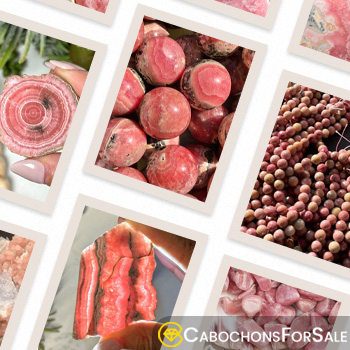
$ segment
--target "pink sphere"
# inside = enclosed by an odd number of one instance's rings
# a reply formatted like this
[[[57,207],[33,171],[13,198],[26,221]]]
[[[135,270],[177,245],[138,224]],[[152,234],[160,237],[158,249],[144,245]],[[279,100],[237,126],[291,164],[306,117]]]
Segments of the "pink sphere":
[[[145,26],[144,27],[144,41],[156,36],[169,36],[169,34],[165,27],[159,23],[154,21],[150,22],[146,22]]]
[[[218,132],[218,136],[219,142],[222,147],[224,147],[225,142],[231,126],[233,118],[234,118],[235,112],[231,113],[224,118],[219,128]]]
[[[152,138],[149,139],[148,142],[147,146],[146,151],[142,157],[147,159],[155,150],[161,150],[165,148],[166,146],[171,145],[179,145],[180,143],[180,138],[178,135],[177,137],[170,139],[163,140],[159,140]]]
[[[127,68],[115,103],[112,114],[116,116],[120,116],[132,113],[137,109],[143,98],[145,94],[145,86],[140,76],[135,70],[131,68]]]
[[[229,56],[233,54],[239,47],[238,45],[232,44],[228,42],[224,41],[205,35],[197,33],[197,45],[202,52],[206,55],[211,58],[220,58]]]
[[[222,106],[218,106],[218,107],[208,110],[201,111],[197,110],[192,110],[191,122],[188,128],[194,138],[198,141],[202,143],[209,144],[214,144],[218,142],[218,130],[221,123],[224,118],[228,113],[228,110]]]
[[[133,49],[132,53],[134,53],[141,45],[144,39],[144,24],[142,21],[136,40]]]
[[[190,66],[186,69],[182,77],[180,85],[181,85],[181,90],[188,100],[193,108],[201,110],[210,109],[222,105],[227,99],[230,93],[231,87],[231,79],[229,74],[225,67],[218,62],[213,60],[203,60],[198,63]]]
[[[105,135],[101,145],[100,151],[99,153],[101,160],[112,166],[117,167],[129,166],[134,164],[140,160],[146,150],[147,140],[146,135],[137,123],[127,118],[116,118],[109,121]]]
[[[187,129],[191,119],[191,108],[186,98],[178,91],[172,88],[166,87],[160,87],[154,89],[147,93],[140,104],[139,115],[140,125],[147,134],[157,139],[169,139],[177,137]]]
[[[206,187],[208,184],[209,179],[214,172],[217,166],[218,160],[216,156],[214,151],[210,148],[199,144],[190,144],[185,147],[194,155],[197,162],[198,168],[198,178],[196,183],[193,189],[200,189]]]
[[[130,167],[120,167],[116,169],[114,169],[114,172],[130,177],[147,183],[147,181],[146,179],[140,171],[134,168]]]
[[[181,194],[186,194],[193,188],[196,183],[198,176],[198,168],[196,160],[190,151],[181,146],[171,145],[162,150],[153,152],[148,162],[146,173],[149,183]]]
[[[171,84],[178,80],[184,72],[185,66],[185,55],[180,45],[174,40],[168,37],[162,36],[157,36],[151,38],[143,43],[137,52],[135,57],[137,69],[149,84],[157,86],[162,86]]]

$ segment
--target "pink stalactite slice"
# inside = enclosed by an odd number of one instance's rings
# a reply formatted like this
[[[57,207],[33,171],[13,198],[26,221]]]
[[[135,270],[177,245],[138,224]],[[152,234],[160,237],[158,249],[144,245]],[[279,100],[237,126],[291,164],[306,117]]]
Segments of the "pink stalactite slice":
[[[75,0],[75,3],[82,6],[95,10],[99,12],[105,13],[109,2],[109,0]]]
[[[270,0],[215,0],[217,1],[236,8],[255,14],[260,16],[265,17],[269,6],[270,4]]]
[[[151,320],[155,318],[154,313],[157,304],[156,291],[151,282],[155,266],[155,262],[152,244],[143,234],[131,228],[125,221],[118,225],[100,237],[90,246],[82,252],[74,325],[73,329],[75,339],[83,339],[90,335],[97,335],[104,336],[122,329],[131,323],[140,319]]]
[[[77,107],[78,99],[71,86],[58,77],[49,73],[49,74],[38,76],[12,76],[6,80],[4,89],[0,99],[0,130],[1,136],[0,140],[13,152],[23,156],[32,157],[40,156],[57,151],[63,148],[73,117]]]

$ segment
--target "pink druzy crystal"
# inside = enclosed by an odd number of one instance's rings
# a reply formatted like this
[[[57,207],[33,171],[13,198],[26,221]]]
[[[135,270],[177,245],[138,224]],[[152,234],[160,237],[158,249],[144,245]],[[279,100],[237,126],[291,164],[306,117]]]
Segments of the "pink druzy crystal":
[[[255,14],[260,16],[265,17],[269,6],[270,4],[270,0],[215,0],[217,1],[236,8]]]
[[[0,141],[6,145],[12,152],[29,157],[34,157],[43,155],[54,152],[62,148],[65,142],[75,111],[77,107],[78,99],[71,86],[58,77],[52,74],[48,74],[40,76],[12,76],[6,80],[3,92],[0,96]]]

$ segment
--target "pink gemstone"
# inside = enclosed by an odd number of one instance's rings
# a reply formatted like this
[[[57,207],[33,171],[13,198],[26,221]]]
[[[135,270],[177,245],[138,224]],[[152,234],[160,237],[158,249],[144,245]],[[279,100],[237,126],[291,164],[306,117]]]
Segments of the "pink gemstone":
[[[329,315],[328,320],[329,323],[334,324],[336,320],[341,304],[340,302],[336,302],[336,303],[333,307]]]
[[[144,182],[148,182],[147,181],[146,179],[140,171],[134,168],[128,167],[120,167],[116,169],[114,169],[114,172],[136,179]]]
[[[255,51],[244,48],[242,54],[243,62],[248,70],[249,69],[250,69],[255,53]]]
[[[296,317],[293,321],[291,325],[290,335],[291,334],[295,333],[299,333],[303,334],[304,332],[309,330],[311,326],[311,319],[309,315],[307,314],[303,314],[303,315]],[[306,338],[302,336],[300,341],[297,341],[301,338],[296,335],[295,337],[295,341],[293,341],[293,337],[291,336],[288,337],[287,342],[288,346],[293,350],[296,349],[300,349],[304,347],[308,342]]]
[[[221,297],[219,301],[219,304],[223,310],[227,315],[234,315],[238,313],[242,310],[242,301],[238,299],[233,299],[233,300],[228,297]]]
[[[220,125],[218,132],[218,139],[221,146],[224,147],[232,122],[235,114],[235,112],[228,114],[223,120]]]
[[[157,22],[153,21],[151,22],[146,22],[144,28],[144,41],[156,36],[169,36],[169,33],[163,25]]]
[[[251,295],[255,295],[257,291],[256,285],[254,283],[250,288],[239,295],[238,298],[241,299],[245,298],[247,296]]]
[[[255,280],[254,279],[252,274],[244,271],[242,270],[238,270],[235,275],[234,280],[235,284],[236,282],[237,287],[244,291],[248,290],[254,283]]]
[[[264,292],[266,301],[271,304],[277,303],[276,302],[276,288],[271,288],[273,289],[268,290],[270,291]]]
[[[276,295],[276,302],[284,306],[288,306],[293,304],[299,300],[300,296],[300,295],[296,289],[290,286],[283,284],[282,284],[277,288]]]
[[[140,104],[139,115],[140,125],[148,135],[157,139],[172,139],[182,134],[187,128],[191,119],[191,108],[186,98],[178,91],[172,88],[166,87],[160,87],[154,89],[147,93]]]
[[[227,275],[225,282],[222,292],[226,292],[228,289],[230,280],[228,276]]]
[[[240,46],[234,44],[217,39],[209,36],[197,33],[197,45],[204,54],[211,58],[220,58],[229,56],[233,54]]]
[[[82,6],[104,13],[105,13],[109,2],[109,0],[75,0],[75,3]]]
[[[267,278],[261,276],[255,275],[254,276],[254,277],[258,284],[261,290],[267,292],[265,291],[269,291],[272,287],[271,286],[271,280]]]
[[[137,123],[127,118],[116,118],[109,121],[99,153],[101,159],[110,165],[116,167],[121,167],[133,165],[141,159],[146,149],[147,139],[145,134]]]
[[[162,140],[158,140],[154,138],[149,138],[146,150],[143,157],[147,159],[148,158],[149,158],[152,153],[156,150],[162,150],[165,146],[172,145],[179,145],[180,143],[180,139],[178,135],[177,137],[170,139]]]
[[[335,304],[335,301],[331,299],[327,298],[322,301],[318,302],[316,308],[316,312],[323,316],[329,316],[330,313]]]
[[[207,144],[214,144],[218,142],[218,131],[221,123],[224,118],[228,114],[228,110],[222,106],[218,106],[218,107],[208,110],[201,111],[193,109],[192,114],[191,121],[189,127],[192,136],[198,141]]]
[[[278,321],[288,326],[292,323],[296,315],[296,313],[295,308],[294,308],[291,306],[283,306],[281,310],[281,312],[278,318]]]
[[[143,43],[137,52],[135,57],[137,69],[149,84],[157,86],[162,86],[172,84],[180,78],[185,68],[185,55],[180,45],[174,40],[168,37],[161,36],[157,36],[151,38]]]
[[[319,328],[323,329],[322,330],[322,333],[326,332],[329,328],[329,326],[328,322],[325,317],[324,317],[316,312],[312,312],[310,313],[311,321],[311,325],[312,329]]]
[[[264,17],[266,16],[267,11],[270,4],[270,0],[215,0],[217,1],[236,8]]]
[[[0,96],[0,140],[4,144],[13,152],[28,157],[35,157],[40,156],[57,151],[63,148],[78,103],[78,99],[71,86],[58,77],[50,73],[42,76],[12,76],[6,80],[3,92]]]
[[[256,315],[261,310],[262,306],[262,299],[260,296],[254,295],[248,295],[242,299],[242,308],[248,316],[252,317]]]
[[[186,63],[186,67],[187,67],[200,61],[203,59],[203,54],[197,45],[197,39],[195,35],[184,35],[175,40],[178,42],[178,43],[182,48],[185,54]]]
[[[153,152],[153,153],[149,159],[146,172],[149,183],[182,194],[188,193],[194,186],[198,177],[198,170],[197,163],[192,153],[182,146],[169,145],[162,150]]]
[[[203,60],[198,63],[187,67],[181,79],[181,90],[189,101],[192,107],[201,110],[210,109],[221,105],[226,101],[229,96],[231,88],[231,81],[230,76],[225,67],[218,62],[213,60]]]
[[[140,47],[144,39],[144,24],[142,21],[136,40],[133,49],[133,53]]]
[[[253,341],[253,339],[257,339],[259,337],[251,337],[251,343],[256,346],[260,348],[262,348],[268,345],[269,343],[265,332],[263,328],[259,325],[252,319],[248,319],[243,322],[244,333],[252,335],[254,333],[260,333],[261,335],[261,340],[259,341]]]
[[[114,106],[112,114],[116,116],[121,116],[132,113],[137,109],[143,98],[145,94],[145,86],[141,78],[137,72],[133,69],[127,68]]]
[[[317,301],[321,301],[326,299],[326,297],[309,292],[301,289],[297,289],[300,295],[301,295],[310,299],[316,300]]]
[[[304,313],[306,313],[313,309],[316,305],[318,303],[314,300],[302,297],[300,297],[300,299],[296,302],[296,306]]]
[[[190,144],[185,147],[194,155],[197,162],[198,168],[198,178],[196,183],[193,189],[200,189],[206,187],[208,183],[209,179],[214,172],[216,168],[218,161],[214,151],[208,147],[204,146],[200,144]]]

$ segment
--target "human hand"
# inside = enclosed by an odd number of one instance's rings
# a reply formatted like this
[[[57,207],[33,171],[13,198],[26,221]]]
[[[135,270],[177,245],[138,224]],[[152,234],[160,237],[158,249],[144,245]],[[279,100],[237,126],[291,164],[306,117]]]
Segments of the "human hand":
[[[14,173],[33,182],[50,186],[60,158],[61,153],[55,153],[44,156],[24,159],[15,163],[10,166],[10,170]],[[45,64],[51,69],[50,72],[61,78],[70,84],[78,96],[80,97],[88,74],[83,68],[71,63],[51,60]]]

